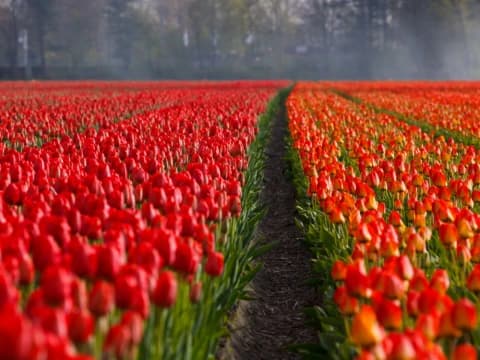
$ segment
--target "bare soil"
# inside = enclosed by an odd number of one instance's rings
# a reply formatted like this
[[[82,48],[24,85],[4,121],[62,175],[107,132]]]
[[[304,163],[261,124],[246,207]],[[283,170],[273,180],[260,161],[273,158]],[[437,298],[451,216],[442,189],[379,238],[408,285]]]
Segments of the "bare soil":
[[[262,194],[262,199],[268,210],[266,215],[260,225],[256,238],[260,244],[276,242],[276,246],[258,260],[264,264],[252,282],[249,291],[254,300],[240,302],[232,315],[230,326],[231,335],[223,345],[218,355],[220,360],[283,359],[300,359],[299,355],[288,351],[287,345],[316,342],[315,331],[305,325],[304,309],[318,302],[318,298],[312,286],[306,283],[312,276],[310,261],[311,256],[302,240],[302,234],[295,225],[294,220],[296,214],[295,205],[295,190],[288,176],[288,164],[286,160],[286,146],[285,139],[288,131],[284,108],[271,123],[271,136],[267,149],[265,176],[265,188]]]

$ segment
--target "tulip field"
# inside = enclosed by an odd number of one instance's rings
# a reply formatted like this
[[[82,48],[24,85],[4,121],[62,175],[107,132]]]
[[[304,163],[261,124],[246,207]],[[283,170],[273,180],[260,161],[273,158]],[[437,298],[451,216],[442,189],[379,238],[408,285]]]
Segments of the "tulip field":
[[[224,318],[256,270],[251,261],[261,249],[248,244],[262,211],[257,201],[261,182],[265,125],[276,101],[269,103],[285,84],[281,82],[233,83],[79,83],[5,83],[0,86],[0,224],[1,265],[0,270],[0,358],[5,359],[203,359],[213,353],[224,324]]]
[[[282,116],[290,133],[285,140],[290,177],[296,191],[297,215],[292,215],[310,250],[313,278],[305,279],[319,294],[313,307],[305,308],[305,327],[313,326],[319,339],[313,344],[291,344],[290,350],[305,358],[381,360],[440,359],[475,360],[480,347],[480,128],[480,82],[314,82],[260,81],[214,82],[83,82],[0,82],[0,359],[212,359],[219,356],[219,343],[229,340],[228,324],[238,301],[252,298],[246,288],[262,266],[258,260],[276,241],[260,245],[256,240],[257,227],[266,213],[261,194],[266,183],[264,171],[273,120]],[[283,262],[295,272],[295,258]]]
[[[318,274],[317,285],[324,294],[323,301],[307,313],[319,331],[319,343],[297,348],[312,357],[342,359],[476,359],[480,338],[478,319],[480,284],[480,177],[478,137],[480,126],[478,107],[480,83],[301,83],[296,86],[287,101],[291,144],[290,154],[299,201],[300,225],[312,250],[315,270]]]

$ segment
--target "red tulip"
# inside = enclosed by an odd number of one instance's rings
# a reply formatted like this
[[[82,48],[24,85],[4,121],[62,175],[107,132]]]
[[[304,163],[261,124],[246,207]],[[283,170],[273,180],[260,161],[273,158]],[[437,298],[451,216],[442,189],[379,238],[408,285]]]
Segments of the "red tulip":
[[[49,303],[53,305],[61,305],[70,297],[72,288],[72,282],[73,278],[71,273],[61,267],[57,266],[50,266],[43,272],[41,280],[41,284],[43,291],[44,299]]]
[[[410,338],[406,334],[393,333],[388,336],[392,344],[391,349],[388,355],[388,359],[395,360],[412,360],[417,359],[417,353]]]
[[[391,300],[386,299],[382,299],[376,307],[375,311],[379,322],[383,327],[389,330],[400,330],[402,326],[402,310],[399,304]]]
[[[191,284],[190,289],[189,297],[191,302],[193,303],[197,303],[200,301],[202,293],[202,283],[200,282],[195,282]]]
[[[175,261],[172,266],[177,270],[187,274],[192,274],[196,272],[200,262],[200,259],[197,253],[193,248],[193,247],[188,244],[184,242],[178,242],[175,257]]]
[[[466,344],[457,345],[453,351],[452,360],[477,360],[477,351],[475,347],[473,345],[465,343]]]
[[[166,308],[171,307],[175,303],[177,295],[177,282],[175,276],[172,272],[168,271],[163,271],[159,276],[154,290],[152,296],[152,302],[157,306]]]
[[[129,353],[131,341],[130,332],[127,326],[122,324],[118,324],[110,328],[105,339],[103,346],[103,351],[106,356],[110,356],[114,358],[123,359],[127,357]]]
[[[439,329],[439,318],[437,315],[429,314],[422,314],[417,318],[415,329],[419,331],[429,340],[434,341],[438,335]]]
[[[129,332],[129,337],[134,345],[138,345],[141,342],[143,335],[144,326],[142,317],[138,313],[134,311],[126,311],[123,315],[121,319],[121,324],[127,328]]]
[[[68,333],[71,340],[76,343],[83,343],[87,341],[93,333],[94,329],[94,321],[92,317],[87,310],[75,310],[68,315]]]
[[[345,315],[352,315],[359,311],[359,303],[358,299],[349,295],[345,287],[346,286],[341,286],[336,289],[334,293],[333,298],[340,312]]]
[[[222,274],[224,266],[224,257],[222,253],[218,252],[210,252],[207,258],[207,260],[205,268],[206,273],[214,277],[219,276]]]
[[[361,267],[357,264],[353,264],[348,266],[347,273],[345,281],[345,285],[350,295],[360,297],[366,298],[370,297],[371,293],[370,282],[369,277],[362,271]]]
[[[40,357],[47,355],[41,350],[43,349],[37,347],[40,335],[39,331],[34,328],[30,322],[19,314],[13,311],[2,311],[0,314],[0,353],[4,359],[19,359],[24,360],[33,359],[36,355]]]
[[[108,280],[113,280],[120,269],[123,262],[122,256],[116,248],[107,244],[98,248],[98,275]]]
[[[94,285],[90,292],[89,297],[89,309],[96,317],[100,317],[106,315],[113,310],[114,304],[114,291],[113,287],[110,283],[100,280],[94,284]]]
[[[41,272],[50,265],[56,264],[60,262],[61,251],[58,245],[55,241],[53,237],[49,235],[45,235],[41,234],[32,244],[33,254],[33,261],[36,269]]]
[[[70,252],[72,255],[72,270],[79,276],[84,277],[89,279],[93,279],[96,275],[98,263],[98,258],[96,249],[91,246],[87,243],[77,239],[72,241],[70,248]]]
[[[457,301],[454,306],[452,310],[452,318],[454,326],[462,330],[467,331],[475,329],[477,325],[477,313],[475,305],[467,299],[462,299]]]

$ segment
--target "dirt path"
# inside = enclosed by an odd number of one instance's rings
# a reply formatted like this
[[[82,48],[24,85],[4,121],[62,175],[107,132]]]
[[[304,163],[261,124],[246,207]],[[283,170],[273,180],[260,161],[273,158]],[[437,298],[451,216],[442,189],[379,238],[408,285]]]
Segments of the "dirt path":
[[[251,292],[255,300],[240,302],[235,312],[231,326],[232,335],[225,345],[219,357],[224,360],[263,359],[298,359],[297,355],[286,351],[285,347],[291,344],[315,342],[315,332],[305,326],[304,308],[315,304],[318,300],[312,287],[304,282],[311,277],[310,262],[311,256],[302,242],[302,234],[296,227],[294,222],[295,212],[295,190],[287,175],[285,140],[288,131],[284,110],[273,120],[271,140],[267,148],[267,154],[265,174],[266,182],[262,198],[268,209],[266,216],[260,225],[258,238],[261,243],[278,242],[275,247],[260,258],[264,265],[251,283]]]

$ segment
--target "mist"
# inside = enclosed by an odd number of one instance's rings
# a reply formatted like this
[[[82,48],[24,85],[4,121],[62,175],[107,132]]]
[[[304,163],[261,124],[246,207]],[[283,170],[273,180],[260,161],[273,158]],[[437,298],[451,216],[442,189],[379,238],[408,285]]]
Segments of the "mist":
[[[480,27],[480,1],[476,0],[240,0],[82,0],[0,0],[0,79],[244,79],[249,78],[330,79],[477,79],[480,74]]]

